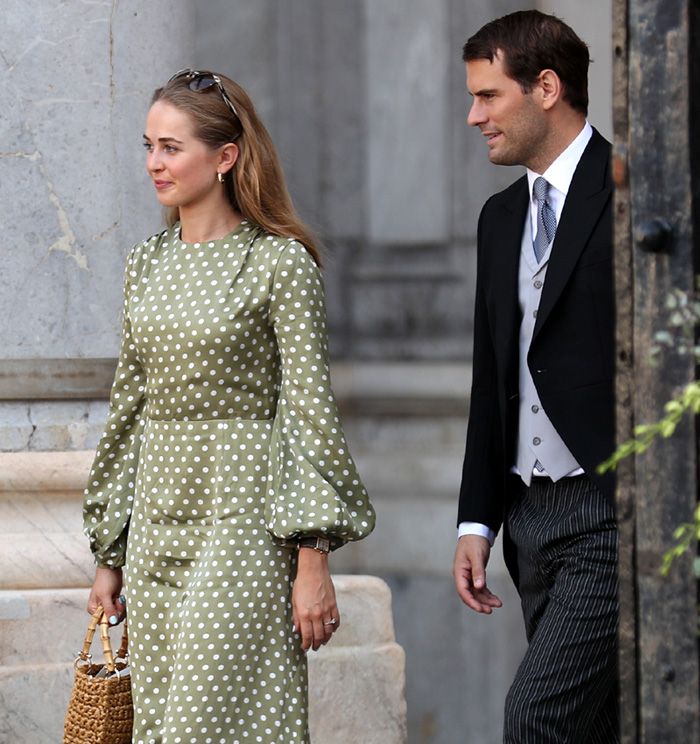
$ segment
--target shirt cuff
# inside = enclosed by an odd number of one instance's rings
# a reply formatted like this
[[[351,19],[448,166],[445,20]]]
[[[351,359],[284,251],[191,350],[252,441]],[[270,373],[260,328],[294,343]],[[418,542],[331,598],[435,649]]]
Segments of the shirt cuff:
[[[492,547],[496,537],[496,532],[484,524],[473,522],[460,522],[458,529],[458,539],[465,535],[475,535],[485,537],[489,542]]]

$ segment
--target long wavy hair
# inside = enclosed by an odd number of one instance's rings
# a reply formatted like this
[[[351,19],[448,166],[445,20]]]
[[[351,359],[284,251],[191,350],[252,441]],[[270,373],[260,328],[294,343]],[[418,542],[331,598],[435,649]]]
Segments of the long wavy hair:
[[[234,105],[238,116],[234,115],[225,102],[217,86],[201,91],[190,91],[186,76],[177,77],[155,91],[151,102],[164,101],[188,114],[194,125],[194,135],[213,150],[234,141],[239,149],[239,156],[233,168],[225,174],[224,186],[231,205],[248,220],[274,235],[295,239],[304,245],[319,266],[321,262],[316,238],[297,214],[287,188],[277,152],[267,131],[259,117],[250,98],[243,88],[231,79],[218,73],[210,73],[219,75],[227,95]],[[167,209],[166,220],[170,227],[180,218],[177,206]]]

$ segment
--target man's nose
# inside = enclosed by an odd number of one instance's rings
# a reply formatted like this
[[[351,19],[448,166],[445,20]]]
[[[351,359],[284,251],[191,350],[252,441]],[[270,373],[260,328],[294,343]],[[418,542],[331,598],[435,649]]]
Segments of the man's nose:
[[[487,117],[484,116],[483,108],[477,100],[473,101],[468,113],[467,122],[469,126],[477,126],[486,121]]]

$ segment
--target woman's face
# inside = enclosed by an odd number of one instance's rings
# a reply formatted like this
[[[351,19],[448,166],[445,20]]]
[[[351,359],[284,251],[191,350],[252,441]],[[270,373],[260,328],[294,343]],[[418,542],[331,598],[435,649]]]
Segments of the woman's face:
[[[220,194],[222,187],[217,178],[217,170],[227,170],[221,167],[221,154],[219,150],[213,150],[200,140],[195,137],[191,120],[187,114],[166,101],[158,101],[151,106],[147,118],[144,145],[147,151],[146,168],[155,185],[157,197],[161,204],[168,207],[190,207],[205,203],[211,197]]]

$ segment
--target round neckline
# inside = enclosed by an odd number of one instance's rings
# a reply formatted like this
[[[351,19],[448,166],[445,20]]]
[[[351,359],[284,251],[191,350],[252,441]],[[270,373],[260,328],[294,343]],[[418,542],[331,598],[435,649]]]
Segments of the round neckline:
[[[211,240],[207,240],[192,242],[187,242],[181,239],[181,224],[178,220],[173,227],[175,240],[181,247],[190,248],[194,248],[209,247],[228,240],[231,240],[240,233],[250,229],[250,222],[244,217],[231,231],[222,237]]]

